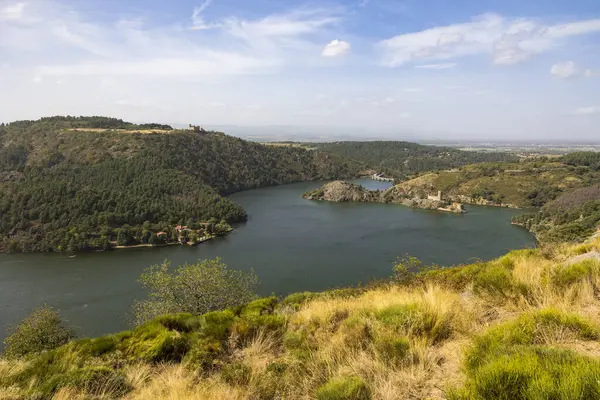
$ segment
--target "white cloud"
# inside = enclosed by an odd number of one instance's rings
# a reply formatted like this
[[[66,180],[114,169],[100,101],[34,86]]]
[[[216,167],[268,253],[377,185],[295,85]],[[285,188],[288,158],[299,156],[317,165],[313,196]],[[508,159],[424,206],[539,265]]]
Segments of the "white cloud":
[[[33,83],[37,83],[35,84],[41,83],[43,79],[42,78],[41,76],[37,75],[33,77],[31,81]]]
[[[563,62],[555,64],[551,67],[550,72],[553,75],[559,78],[565,79],[568,78],[573,77],[579,74],[579,72],[574,62],[572,60],[567,62]]]
[[[326,45],[322,52],[322,56],[327,57],[335,57],[340,56],[345,54],[349,51],[351,46],[348,42],[336,39],[332,41]]]
[[[213,0],[206,0],[199,6],[194,8],[193,13],[191,18],[192,20],[192,28],[190,29],[197,30],[201,30],[208,29],[218,26],[214,24],[207,24],[202,14],[211,4]]]
[[[22,18],[25,7],[25,3],[17,3],[6,6],[0,9],[0,21],[5,20],[17,20]]]
[[[548,26],[531,19],[509,19],[497,14],[487,14],[474,18],[469,22],[433,28],[422,31],[398,35],[379,43],[383,56],[383,65],[394,67],[417,61],[430,60],[446,60],[465,56],[480,55],[488,55],[495,65],[510,65],[522,62],[537,54],[542,53],[560,44],[562,40],[574,36],[600,32],[600,19],[575,22],[558,25]]]
[[[252,20],[228,18],[207,25],[201,15],[212,2],[208,0],[194,10],[192,17],[195,27],[210,27],[215,29],[192,32],[175,25],[157,26],[145,24],[142,19],[118,20],[114,24],[92,21],[84,15],[62,3],[48,1],[27,3],[27,16],[18,21],[1,22],[0,49],[6,48],[10,51],[30,50],[32,55],[50,48],[62,57],[49,58],[42,56],[34,63],[38,67],[32,72],[36,75],[64,76],[68,75],[83,76],[213,76],[271,72],[287,63],[297,65],[319,58],[320,45],[326,29],[340,20],[334,10],[303,10],[271,15]],[[17,6],[2,9],[3,17],[16,14]],[[65,60],[61,63],[51,64],[47,60]]]
[[[415,68],[422,69],[435,69],[433,70],[448,69],[453,68],[457,66],[457,63],[439,63],[435,64],[429,64],[419,65],[415,66]]]
[[[271,15],[261,19],[251,21],[241,20],[232,17],[225,22],[231,33],[243,37],[255,36],[272,37],[286,37],[303,35],[313,33],[328,26],[330,26],[340,21],[339,17],[326,10],[315,9],[310,11],[297,11],[284,14],[279,14]]]
[[[407,88],[403,89],[404,92],[413,93],[418,93],[423,92],[423,88],[417,87],[413,87],[415,88]]]
[[[582,115],[589,115],[596,114],[600,113],[600,106],[586,106],[584,107],[579,107],[575,112],[575,114]]]

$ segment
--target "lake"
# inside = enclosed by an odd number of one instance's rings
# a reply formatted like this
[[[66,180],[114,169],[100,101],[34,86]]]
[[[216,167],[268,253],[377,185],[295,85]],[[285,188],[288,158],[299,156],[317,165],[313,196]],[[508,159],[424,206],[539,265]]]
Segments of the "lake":
[[[176,265],[202,258],[220,257],[232,268],[246,270],[253,268],[262,281],[261,294],[286,294],[298,291],[318,291],[337,286],[352,285],[388,276],[397,257],[408,254],[418,257],[426,264],[434,263],[449,265],[497,257],[512,249],[535,246],[535,238],[525,230],[510,224],[510,220],[519,210],[488,207],[466,206],[468,214],[464,215],[415,209],[393,204],[336,203],[308,201],[301,198],[301,193],[318,187],[324,182],[306,182],[240,192],[230,197],[245,208],[249,216],[248,222],[239,226],[230,235],[192,247],[177,246],[151,249],[117,250],[105,253],[81,253],[72,258],[62,254],[0,254],[0,339],[4,337],[7,325],[17,323],[36,307],[47,304],[59,309],[64,317],[78,327],[80,335],[95,336],[127,328],[127,315],[133,301],[143,297],[144,293],[137,280],[143,269],[167,259]],[[371,189],[385,189],[390,183],[359,179],[361,184]]]

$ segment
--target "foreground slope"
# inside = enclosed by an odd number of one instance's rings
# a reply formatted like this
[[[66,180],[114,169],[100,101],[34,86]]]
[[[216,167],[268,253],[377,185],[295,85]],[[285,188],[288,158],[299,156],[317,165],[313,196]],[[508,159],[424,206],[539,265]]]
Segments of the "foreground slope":
[[[116,244],[131,244],[148,243],[153,234],[164,232],[167,240],[177,240],[175,225],[199,225],[211,220],[233,222],[246,220],[243,208],[221,195],[249,188],[316,179],[327,179],[356,176],[358,170],[353,163],[346,162],[333,155],[302,149],[279,148],[246,141],[216,132],[195,132],[173,130],[168,126],[156,124],[135,125],[117,119],[101,117],[52,117],[34,121],[20,121],[0,126],[0,251],[68,251],[106,249]]]
[[[195,399],[315,399],[600,399],[600,325],[598,292],[600,288],[600,240],[585,244],[515,251],[496,260],[444,269],[437,268],[413,276],[400,267],[395,281],[366,288],[337,290],[323,293],[298,293],[281,300],[274,298],[261,299],[239,308],[195,316],[187,314],[166,315],[133,330],[99,338],[77,340],[51,351],[15,360],[0,360],[0,398],[108,399],[113,398],[137,399],[160,398]]]

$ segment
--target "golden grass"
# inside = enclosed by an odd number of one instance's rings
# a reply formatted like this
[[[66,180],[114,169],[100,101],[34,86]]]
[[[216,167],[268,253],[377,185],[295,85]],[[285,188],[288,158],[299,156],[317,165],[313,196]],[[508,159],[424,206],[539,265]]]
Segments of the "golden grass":
[[[149,379],[145,381],[132,392],[124,398],[130,400],[166,399],[173,400],[233,400],[246,398],[240,390],[229,386],[216,379],[200,379],[193,373],[179,365],[166,366],[158,367],[149,375]]]
[[[123,371],[132,391],[123,398],[130,400],[155,399],[189,400],[208,399],[314,399],[319,388],[332,379],[351,376],[358,377],[368,385],[373,400],[411,399],[444,399],[447,387],[458,387],[465,379],[462,365],[464,352],[473,343],[473,339],[490,328],[518,318],[526,312],[534,312],[550,308],[586,317],[600,327],[600,304],[597,293],[600,285],[600,263],[588,274],[578,275],[566,285],[558,287],[554,276],[568,266],[573,258],[600,249],[600,237],[590,242],[574,246],[557,246],[552,249],[512,252],[488,265],[506,269],[514,282],[525,289],[514,297],[501,301],[477,294],[469,285],[460,293],[429,282],[408,286],[390,284],[367,291],[356,297],[317,297],[304,303],[297,311],[287,310],[288,324],[283,336],[261,330],[251,339],[242,343],[232,336],[228,345],[231,350],[224,363],[239,363],[251,372],[249,378],[241,383],[229,381],[221,375],[217,367],[214,372],[202,375],[178,365],[155,365],[141,364],[126,366]],[[571,349],[597,358],[600,348],[594,341],[582,341],[568,327],[558,327],[538,332],[537,344]],[[0,361],[0,377],[13,375],[24,369],[28,363]],[[87,398],[73,390],[63,389],[55,395],[54,400],[81,399]],[[0,398],[17,398],[17,392],[10,388],[2,388]],[[292,348],[285,340],[290,335],[295,335],[299,348]],[[388,352],[398,351],[394,358]],[[99,399],[111,397],[107,394]]]

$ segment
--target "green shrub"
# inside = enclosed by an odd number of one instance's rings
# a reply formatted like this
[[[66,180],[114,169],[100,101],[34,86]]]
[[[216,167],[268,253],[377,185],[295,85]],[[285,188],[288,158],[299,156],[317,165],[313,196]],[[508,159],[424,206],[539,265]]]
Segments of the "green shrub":
[[[393,278],[395,282],[401,285],[407,285],[411,283],[415,278],[415,273],[420,270],[422,266],[422,262],[418,258],[411,256],[407,256],[401,259],[399,258],[396,262],[393,267]]]
[[[212,260],[201,260],[191,265],[186,264],[172,269],[170,263],[166,262],[161,265],[152,266],[141,275],[140,281],[149,291],[148,299],[134,304],[133,311],[136,323],[140,324],[152,320],[160,315],[178,313],[189,313],[193,315],[200,315],[213,311],[242,306],[257,298],[255,291],[259,284],[259,279],[253,271],[247,272],[230,269],[219,258]]]
[[[594,260],[585,260],[578,263],[563,266],[555,270],[552,279],[553,283],[560,288],[564,288],[573,284],[581,281],[595,273],[598,271],[598,261]]]
[[[391,365],[400,365],[406,358],[410,349],[410,344],[407,338],[403,337],[385,336],[375,340],[374,345],[376,352],[382,360]]]
[[[304,331],[289,331],[284,335],[283,342],[284,346],[288,349],[298,349],[302,348],[307,347],[306,335]]]
[[[234,322],[235,314],[229,310],[223,311],[215,311],[204,314],[201,319],[201,331],[204,336],[224,340],[229,336],[232,326]]]
[[[431,269],[425,270],[417,274],[418,279],[429,282],[434,282],[454,290],[464,290],[468,285],[472,283],[479,272],[488,265],[484,263],[477,263],[475,264],[463,265],[456,267]]]
[[[489,264],[477,274],[473,282],[473,288],[475,293],[481,295],[487,295],[495,298],[499,297],[503,299],[512,298],[520,294],[521,295],[528,296],[528,289],[525,285],[516,283],[513,277],[511,271],[504,266],[492,264]]]
[[[371,400],[371,392],[368,386],[361,377],[355,376],[350,376],[331,379],[317,390],[316,397],[319,400]]]
[[[27,317],[15,328],[9,328],[8,335],[4,341],[4,356],[8,358],[15,358],[22,357],[31,353],[35,353],[56,348],[66,343],[75,337],[74,331],[64,323],[60,317],[59,313],[48,306],[45,306],[34,311]]]
[[[190,332],[198,330],[201,325],[201,319],[188,313],[178,313],[174,314],[168,314],[157,317],[153,321],[160,324],[166,328],[170,330],[174,330],[180,332]]]
[[[291,306],[294,310],[298,310],[303,304],[314,298],[318,296],[318,294],[310,292],[302,292],[298,293],[294,293],[287,296],[281,303],[282,306]]]
[[[192,369],[199,369],[203,371],[210,371],[220,364],[220,359],[224,351],[222,342],[212,339],[202,339],[195,342],[183,359],[183,363],[188,367]]]
[[[231,385],[243,386],[248,384],[250,380],[252,372],[251,368],[245,364],[239,363],[230,363],[225,365],[224,365],[221,371],[221,378],[227,383]]]
[[[487,399],[509,400],[520,399],[543,400],[547,399],[560,400],[570,400],[574,399],[589,400],[600,399],[600,361],[579,355],[569,350],[533,346],[531,347],[518,347],[500,356],[493,358],[487,363],[474,370],[469,370],[469,379],[463,388],[450,392],[448,398],[452,400]]]
[[[251,317],[260,316],[266,314],[271,314],[273,313],[278,302],[278,298],[274,297],[263,298],[253,301],[242,307],[241,316],[246,317],[250,316]]]
[[[570,351],[548,347],[553,341],[563,339],[567,333],[572,338],[583,340],[598,340],[600,333],[597,328],[579,316],[550,309],[524,314],[514,321],[500,325],[475,338],[473,345],[466,353],[465,365],[468,379],[462,388],[450,391],[449,399],[558,399],[600,399],[600,361],[581,356]]]
[[[74,342],[74,343],[80,351],[90,356],[95,357],[99,357],[114,350],[116,348],[118,341],[114,336],[106,336],[90,339],[81,339]]]
[[[434,344],[449,337],[452,331],[449,319],[445,316],[441,316],[423,308],[418,304],[403,304],[388,307],[377,312],[374,316],[382,323],[393,328],[398,332],[408,335],[417,335],[429,338]]]
[[[542,343],[550,338],[557,332],[563,335],[568,332],[575,337],[584,340],[598,340],[600,334],[599,329],[577,315],[564,313],[551,309],[525,314],[514,321],[489,329],[486,333],[474,339],[473,347],[466,352],[466,366],[472,370],[488,361],[505,353],[507,348],[513,346],[528,346]]]
[[[178,332],[169,330],[160,324],[154,321],[136,328],[133,332],[131,336],[123,340],[119,347],[127,358],[133,361],[160,362],[169,362],[180,361],[190,348],[191,345],[189,337]]]

